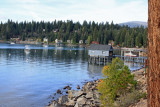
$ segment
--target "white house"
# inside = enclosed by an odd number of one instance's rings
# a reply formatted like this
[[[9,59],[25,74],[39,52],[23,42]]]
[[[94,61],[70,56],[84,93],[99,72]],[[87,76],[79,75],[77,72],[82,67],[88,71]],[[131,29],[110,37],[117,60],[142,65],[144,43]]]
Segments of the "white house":
[[[60,44],[64,41],[56,39],[55,38],[55,43]]]
[[[70,44],[72,43],[72,40],[67,40],[67,43]]]
[[[43,38],[43,42],[48,42],[48,38]]]
[[[108,57],[113,55],[113,47],[110,45],[105,45],[95,44],[91,44],[89,48],[88,49],[88,54],[89,56],[102,57]]]
[[[79,40],[79,44],[83,44],[83,40]]]

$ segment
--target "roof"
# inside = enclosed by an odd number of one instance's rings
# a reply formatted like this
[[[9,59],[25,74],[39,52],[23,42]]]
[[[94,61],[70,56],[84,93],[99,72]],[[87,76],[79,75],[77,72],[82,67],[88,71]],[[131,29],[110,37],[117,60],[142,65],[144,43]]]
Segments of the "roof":
[[[89,50],[100,50],[105,51],[103,50],[109,51],[113,51],[113,49],[111,45],[107,45],[95,44],[91,44],[88,49]]]

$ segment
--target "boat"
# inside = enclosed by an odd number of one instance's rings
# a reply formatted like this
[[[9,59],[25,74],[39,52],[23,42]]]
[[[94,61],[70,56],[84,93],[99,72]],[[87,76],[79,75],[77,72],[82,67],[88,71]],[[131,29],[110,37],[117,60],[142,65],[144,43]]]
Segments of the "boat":
[[[44,43],[43,47],[47,48],[48,46],[49,45],[45,45]]]
[[[124,56],[132,57],[136,57],[138,56],[134,54],[130,51],[129,53],[125,53]]]
[[[13,42],[9,43],[12,44],[16,44]]]
[[[25,45],[25,49],[30,49],[29,45]]]

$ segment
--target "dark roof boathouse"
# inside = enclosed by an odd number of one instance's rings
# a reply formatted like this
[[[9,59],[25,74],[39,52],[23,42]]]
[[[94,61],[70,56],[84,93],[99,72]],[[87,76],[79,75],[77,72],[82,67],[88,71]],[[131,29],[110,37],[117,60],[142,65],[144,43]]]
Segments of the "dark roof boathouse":
[[[90,63],[92,63],[103,64],[101,63],[106,64],[104,63],[108,62],[108,60],[112,59],[113,51],[113,47],[110,45],[105,45],[95,44],[91,44],[89,48],[88,49],[89,60],[87,61]]]
[[[113,52],[113,47],[110,45],[105,45],[95,44],[91,44],[89,48],[87,49],[89,50],[88,55],[91,56],[112,56]]]

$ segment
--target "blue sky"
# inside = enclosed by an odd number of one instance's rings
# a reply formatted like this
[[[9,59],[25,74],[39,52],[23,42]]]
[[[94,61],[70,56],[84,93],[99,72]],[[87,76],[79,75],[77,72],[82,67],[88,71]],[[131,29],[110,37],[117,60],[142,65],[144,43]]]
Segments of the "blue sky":
[[[147,22],[148,12],[148,0],[0,0],[0,21],[6,22],[8,19],[12,19],[14,21],[23,21],[25,20],[30,21],[34,20],[35,21],[39,21],[43,20],[46,21],[63,20],[72,20],[75,22],[80,21],[78,22],[82,22],[85,20],[89,21],[102,22],[106,22],[106,21],[110,22],[113,20],[114,23],[118,23],[132,21],[143,21]]]

